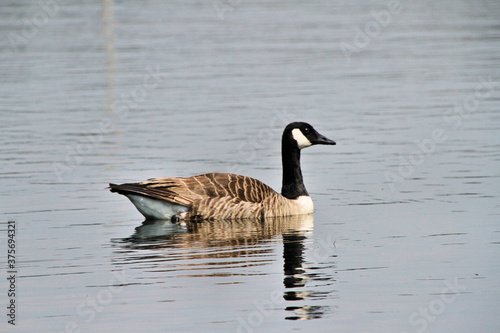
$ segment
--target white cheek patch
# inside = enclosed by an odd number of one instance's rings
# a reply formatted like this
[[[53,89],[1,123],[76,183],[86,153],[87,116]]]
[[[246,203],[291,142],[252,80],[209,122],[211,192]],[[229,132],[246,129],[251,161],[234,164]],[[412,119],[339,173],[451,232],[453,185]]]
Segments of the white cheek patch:
[[[311,146],[312,144],[304,135],[301,131],[301,130],[296,128],[292,130],[292,135],[296,142],[297,142],[299,149],[302,149]]]

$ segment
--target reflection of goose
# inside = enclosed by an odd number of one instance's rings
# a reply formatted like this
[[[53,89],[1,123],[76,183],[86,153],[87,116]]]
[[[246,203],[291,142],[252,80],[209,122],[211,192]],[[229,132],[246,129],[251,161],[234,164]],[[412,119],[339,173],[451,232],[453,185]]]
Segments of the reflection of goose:
[[[129,243],[140,246],[142,248],[147,247],[152,243],[156,249],[162,242],[168,246],[174,244],[181,244],[184,248],[195,244],[201,246],[205,245],[212,248],[215,244],[220,247],[230,245],[247,244],[245,245],[256,244],[264,239],[270,239],[278,235],[284,235],[294,232],[312,230],[313,226],[313,214],[303,215],[266,218],[264,224],[262,220],[254,219],[237,219],[221,221],[212,221],[208,220],[203,223],[193,223],[181,224],[163,220],[148,221],[144,221],[143,224],[136,228],[134,234],[128,238],[124,239],[125,244]]]
[[[301,231],[305,233],[313,229],[313,214],[293,216],[266,218],[264,223],[259,219],[239,219],[219,221],[208,220],[203,223],[174,223],[166,220],[144,221],[142,225],[138,226],[133,235],[127,238],[113,240],[121,248],[116,253],[120,258],[113,261],[117,264],[141,264],[149,259],[153,260],[152,264],[158,272],[162,270],[181,272],[184,277],[194,276],[200,277],[200,268],[205,269],[204,276],[220,276],[222,268],[234,268],[230,275],[244,275],[263,274],[248,271],[251,267],[266,264],[273,261],[263,255],[274,251],[274,242],[269,240],[277,239],[276,236]],[[229,259],[224,266],[219,265],[221,257]],[[193,259],[188,264],[181,261]],[[157,259],[165,257],[165,261]],[[188,274],[192,269],[193,275]]]
[[[160,239],[166,236],[170,236],[184,234],[188,231],[185,225],[177,223],[172,223],[169,221],[161,220],[149,221],[145,220],[143,224],[135,229],[135,233],[127,240],[139,243],[143,241],[146,241],[154,239]]]
[[[312,291],[310,285],[309,290],[305,289],[307,283],[311,280],[324,280],[325,277],[315,273],[304,267],[304,259],[305,243],[308,237],[306,230],[295,230],[287,233],[283,233],[283,252],[284,266],[283,264],[284,276],[283,283],[285,287],[285,291],[283,297],[286,301],[299,301],[310,300],[314,298],[318,299],[320,295],[324,296],[325,292]],[[293,314],[288,315],[285,319],[294,320],[305,320],[323,317],[329,311],[329,307],[321,305],[309,306],[311,305],[294,305],[287,306],[285,310],[293,312]]]
[[[328,139],[317,132],[311,125],[301,122],[295,122],[288,125],[285,129],[282,136],[282,152],[283,178],[281,195],[268,186],[258,180],[249,177],[225,173],[212,173],[184,178],[171,177],[167,178],[156,178],[141,182],[118,185],[110,183],[110,190],[127,196],[136,207],[148,219],[168,219],[173,218],[189,219],[193,218],[210,219],[255,218],[309,214],[313,212],[313,203],[304,185],[300,165],[300,149],[316,144],[335,145],[334,141]]]
[[[202,223],[174,223],[164,220],[146,221],[135,229],[134,234],[127,238],[114,241],[119,248],[113,261],[117,265],[137,265],[141,267],[149,267],[150,271],[162,274],[161,279],[177,275],[183,278],[246,276],[267,274],[260,267],[271,264],[276,260],[270,255],[276,251],[275,245],[281,234],[283,241],[283,266],[284,272],[283,281],[284,287],[282,300],[288,304],[284,308],[288,314],[285,318],[289,320],[299,320],[319,318],[329,314],[329,306],[316,304],[330,292],[324,290],[324,285],[331,282],[332,278],[316,267],[311,267],[305,252],[310,247],[314,221],[314,214],[268,218],[263,221],[259,219],[247,219],[216,221],[209,220]],[[275,301],[276,308],[280,308],[283,303]]]

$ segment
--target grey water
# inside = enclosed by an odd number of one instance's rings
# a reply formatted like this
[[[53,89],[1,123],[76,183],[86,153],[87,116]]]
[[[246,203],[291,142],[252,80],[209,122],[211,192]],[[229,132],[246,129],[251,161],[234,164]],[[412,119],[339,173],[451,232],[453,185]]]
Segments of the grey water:
[[[2,332],[416,332],[498,332],[500,328],[500,9],[496,1],[174,1],[20,1],[4,1],[0,6],[0,181],[0,327]],[[106,184],[138,181],[160,176],[188,176],[211,171],[240,173],[256,178],[279,191],[281,183],[280,134],[286,123],[298,120],[308,122],[338,145],[310,147],[302,152],[302,167],[306,186],[315,203],[315,216],[261,221],[206,222],[192,225],[144,221],[127,198],[108,192]],[[16,223],[16,326],[8,324],[8,301],[7,220]]]

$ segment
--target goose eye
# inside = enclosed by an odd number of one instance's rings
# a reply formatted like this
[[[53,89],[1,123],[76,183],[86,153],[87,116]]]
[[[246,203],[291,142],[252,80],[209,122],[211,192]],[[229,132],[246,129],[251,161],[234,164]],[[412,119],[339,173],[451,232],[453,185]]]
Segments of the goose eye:
[[[310,128],[308,127],[306,127],[302,129],[303,133],[305,134],[309,134],[310,132]]]

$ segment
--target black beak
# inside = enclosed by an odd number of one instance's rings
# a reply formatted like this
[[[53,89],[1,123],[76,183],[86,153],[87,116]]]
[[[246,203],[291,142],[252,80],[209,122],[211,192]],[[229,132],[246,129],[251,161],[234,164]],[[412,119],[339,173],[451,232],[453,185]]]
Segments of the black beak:
[[[324,136],[318,133],[317,139],[313,142],[314,144],[331,145],[336,145],[336,142],[327,138]]]

